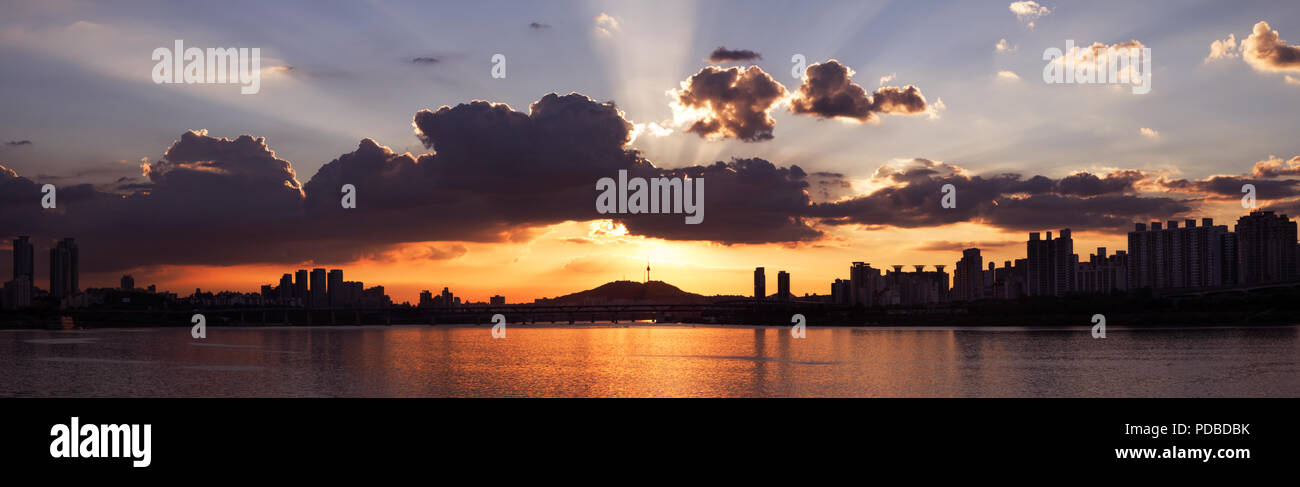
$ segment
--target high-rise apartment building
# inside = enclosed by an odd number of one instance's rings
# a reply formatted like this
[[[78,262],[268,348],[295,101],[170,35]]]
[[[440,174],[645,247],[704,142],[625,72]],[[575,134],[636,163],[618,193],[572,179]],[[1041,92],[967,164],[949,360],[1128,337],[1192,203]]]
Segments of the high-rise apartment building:
[[[79,250],[74,238],[65,238],[57,243],[55,247],[50,250],[50,293],[52,297],[61,298],[74,295],[80,292],[79,285]]]
[[[316,268],[311,271],[310,278],[310,295],[311,307],[316,308],[327,308],[329,305],[329,296],[327,288],[327,271],[323,268]]]
[[[1278,215],[1271,211],[1252,211],[1249,215],[1240,217],[1235,227],[1239,281],[1243,284],[1251,284],[1291,281],[1297,278],[1297,225],[1285,215]]]
[[[954,274],[954,279],[952,295],[955,301],[972,301],[984,298],[983,260],[978,248],[963,249],[961,260],[957,262]]]

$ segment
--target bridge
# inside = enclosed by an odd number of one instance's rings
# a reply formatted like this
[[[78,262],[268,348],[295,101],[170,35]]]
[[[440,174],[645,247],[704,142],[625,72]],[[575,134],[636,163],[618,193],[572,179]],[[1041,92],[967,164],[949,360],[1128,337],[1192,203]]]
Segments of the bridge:
[[[1153,291],[1153,296],[1158,297],[1176,298],[1191,297],[1200,297],[1224,294],[1243,294],[1262,290],[1277,289],[1284,289],[1300,287],[1300,281],[1261,283],[1256,284],[1190,288],[1159,289]]]
[[[60,314],[72,317],[76,322],[130,325],[188,325],[193,314],[203,314],[208,325],[309,325],[490,324],[493,315],[502,314],[509,323],[527,323],[576,324],[580,323],[650,321],[659,323],[684,322],[730,324],[788,324],[792,314],[803,314],[810,318],[847,310],[848,306],[795,300],[781,301],[733,300],[709,303],[647,303],[471,305],[431,308],[405,307],[368,308],[231,307],[212,308],[188,307],[161,310],[125,309],[67,309]]]

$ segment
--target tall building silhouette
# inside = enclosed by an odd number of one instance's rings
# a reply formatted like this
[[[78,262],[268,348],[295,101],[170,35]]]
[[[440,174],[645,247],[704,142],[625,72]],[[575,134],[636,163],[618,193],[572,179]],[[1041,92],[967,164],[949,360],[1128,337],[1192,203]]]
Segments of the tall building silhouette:
[[[450,292],[448,287],[444,287],[439,297],[440,302],[439,304],[443,307],[451,307],[454,303],[455,298],[452,292]]]
[[[953,298],[958,301],[971,301],[980,299],[984,297],[983,263],[979,248],[969,248],[963,250],[961,259],[957,262],[954,275]]]
[[[329,270],[327,279],[329,302],[329,306],[334,307],[341,307],[344,303],[346,292],[344,288],[343,270],[339,269]]]
[[[1025,296],[1027,279],[1027,259],[1016,259],[1012,261],[1005,261],[1002,268],[992,268],[990,273],[992,284],[989,296],[994,299],[1003,299],[1014,300]]]
[[[1075,269],[1078,257],[1073,252],[1073,242],[1070,229],[1062,229],[1058,238],[1053,239],[1051,232],[1046,232],[1046,239],[1039,239],[1039,232],[1030,232],[1026,247],[1026,293],[1031,296],[1060,296],[1072,291],[1075,283]]]
[[[1272,211],[1262,211],[1256,210],[1245,216],[1240,217],[1236,225],[1239,277],[1242,284],[1253,284],[1295,280],[1297,275],[1297,225],[1285,215],[1277,215]]]
[[[79,292],[79,252],[77,244],[73,238],[65,238],[57,243],[55,247],[50,249],[50,293],[53,297],[61,298],[73,295]]]
[[[765,267],[756,267],[754,271],[753,278],[754,293],[753,294],[754,299],[762,300],[766,298],[765,275]]]
[[[881,276],[880,270],[872,268],[868,262],[853,262],[850,268],[850,277],[849,281],[850,293],[850,305],[857,306],[870,307],[875,305],[875,298]]]
[[[903,265],[894,265],[892,271],[887,271],[879,282],[883,285],[883,290],[877,293],[879,297],[876,304],[883,305],[917,305],[948,302],[949,293],[949,275],[943,271],[945,265],[935,265],[936,271],[924,271],[925,265],[913,265],[915,272],[904,272]]]
[[[778,271],[778,284],[777,299],[781,301],[787,301],[791,299],[790,286],[790,276],[788,272],[784,271]]]
[[[1107,255],[1107,247],[1098,247],[1096,253],[1089,256],[1089,260],[1085,262],[1080,262],[1076,268],[1076,284],[1074,288],[1077,292],[1096,293],[1109,293],[1115,291],[1123,291],[1128,289],[1128,256],[1126,251],[1118,251],[1112,255]]]
[[[128,275],[123,275],[120,280],[120,290],[130,291],[135,289],[135,282],[132,276]]]
[[[287,303],[293,298],[294,291],[293,278],[292,274],[286,273],[282,275],[277,288],[277,298],[283,303]]]
[[[305,307],[310,306],[309,283],[309,275],[307,270],[300,269],[295,272],[295,279],[293,287],[293,293],[292,297],[299,300],[299,305]]]
[[[20,236],[13,241],[13,265],[12,272],[14,280],[25,277],[28,283],[34,283],[34,246],[30,241],[28,236]]]
[[[310,278],[310,282],[311,286],[309,290],[312,308],[327,308],[329,305],[329,297],[327,287],[327,271],[323,268],[316,268],[311,271]]]
[[[1143,288],[1162,289],[1194,287],[1209,287],[1234,284],[1237,280],[1234,270],[1236,258],[1235,237],[1224,225],[1215,226],[1211,218],[1202,218],[1200,227],[1195,220],[1189,219],[1180,227],[1178,220],[1170,220],[1163,225],[1159,222],[1151,222],[1150,227],[1142,223],[1135,224],[1135,229],[1127,235],[1129,244],[1126,281],[1129,289]]]

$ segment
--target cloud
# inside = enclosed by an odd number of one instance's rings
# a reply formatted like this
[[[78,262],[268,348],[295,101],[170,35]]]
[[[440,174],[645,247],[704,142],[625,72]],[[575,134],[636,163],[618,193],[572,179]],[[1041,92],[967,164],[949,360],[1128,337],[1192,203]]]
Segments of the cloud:
[[[995,45],[995,51],[999,53],[1008,53],[1013,52],[1019,47],[1016,45],[1010,45],[1005,38],[1001,38]]]
[[[677,240],[696,240],[720,242],[726,244],[812,241],[822,238],[823,233],[812,226],[813,222],[807,215],[812,206],[807,175],[799,166],[780,167],[764,159],[751,158],[715,162],[709,165],[699,165],[663,172],[667,176],[688,176],[706,180],[705,203],[706,217],[701,225],[682,225],[681,215],[647,215],[642,217],[620,219],[630,233]]]
[[[997,79],[1004,81],[1019,81],[1020,77],[1015,73],[1011,71],[1006,70],[1002,70],[997,72]]]
[[[966,242],[941,240],[939,241],[929,241],[925,242],[920,245],[913,247],[914,250],[925,251],[958,252],[970,248],[975,248],[986,249],[1012,247],[1024,245],[1023,241],[974,241]]]
[[[9,141],[4,144],[7,146],[18,146],[33,145],[33,142],[29,140],[19,140],[15,141]]]
[[[83,261],[88,271],[118,270],[144,265],[224,265],[250,263],[350,262],[418,242],[509,242],[537,238],[536,229],[556,223],[610,219],[595,210],[595,181],[627,169],[632,177],[689,176],[706,178],[704,223],[685,226],[681,215],[624,215],[614,220],[643,236],[728,243],[791,242],[821,237],[798,213],[810,205],[803,171],[796,166],[782,168],[761,160],[739,160],[668,170],[658,168],[627,147],[632,127],[612,103],[600,103],[580,94],[550,94],[533,103],[525,114],[502,104],[478,101],[417,112],[413,120],[416,135],[432,153],[418,156],[395,152],[370,139],[362,139],[356,149],[324,165],[307,183],[300,184],[291,164],[275,155],[264,138],[244,135],[231,139],[213,137],[203,130],[185,132],[157,162],[142,165],[146,181],[121,194],[85,185],[59,185],[57,212],[40,209],[40,184],[0,167],[0,228],[49,241],[71,235],[83,242]],[[355,187],[356,208],[343,208],[340,201],[345,183]],[[448,258],[460,252],[458,247],[436,247],[421,258]]]
[[[549,29],[551,25],[547,24],[538,22],[532,22],[529,24],[529,28],[538,30],[543,29]]]
[[[879,114],[918,114],[927,112],[927,103],[919,89],[910,85],[904,88],[888,86],[879,88],[869,95],[862,87],[851,80],[852,70],[833,59],[823,63],[814,63],[806,68],[802,85],[791,97],[790,112],[797,114],[803,114],[826,118],[852,119],[861,122],[876,121]]]
[[[440,58],[425,56],[420,57],[416,57],[411,60],[412,63],[417,64],[423,64],[428,65],[435,64],[441,62]]]
[[[1108,45],[1100,42],[1095,42],[1090,45],[1076,45],[1068,51],[1050,61],[1058,71],[1075,68],[1067,68],[1066,62],[1068,58],[1073,60],[1074,66],[1084,65],[1105,67],[1113,61],[1118,62],[1117,69],[1126,65],[1126,70],[1122,70],[1116,75],[1123,76],[1137,84],[1142,80],[1137,63],[1127,65],[1127,56],[1131,49],[1137,49],[1140,57],[1142,50],[1147,47],[1140,41],[1133,39],[1128,41]],[[1113,53],[1117,56],[1118,60],[1112,60],[1108,57]]]
[[[1145,127],[1140,127],[1139,131],[1141,135],[1150,138],[1158,138],[1160,134],[1157,130]]]
[[[897,168],[886,164],[876,171],[872,183],[879,188],[867,194],[832,203],[815,205],[812,214],[820,217],[823,223],[835,225],[889,226],[907,228],[929,227],[964,222],[974,222],[1015,231],[1067,227],[1078,229],[1117,232],[1127,228],[1135,221],[1178,214],[1191,209],[1184,201],[1168,197],[1145,197],[1136,192],[1136,183],[1150,177],[1137,170],[1115,171],[1100,177],[1089,173],[1076,173],[1058,180],[1043,176],[1024,177],[1018,174],[969,175],[957,166],[925,159],[914,159]],[[956,190],[956,208],[943,208],[941,202],[945,184],[952,184]]]
[[[705,61],[716,63],[721,63],[741,61],[751,61],[761,59],[761,54],[751,50],[731,50],[719,45],[719,47],[712,51]]]
[[[467,255],[470,242],[521,242],[540,237],[543,228],[565,222],[600,222],[589,238],[642,237],[735,244],[816,242],[837,225],[916,228],[971,221],[1006,230],[1072,227],[1079,230],[1122,231],[1133,222],[1185,213],[1203,195],[1240,197],[1240,183],[1250,181],[1273,200],[1297,193],[1297,181],[1277,179],[1300,171],[1300,161],[1263,161],[1254,168],[1259,177],[1221,177],[1195,181],[1157,179],[1139,170],[1081,172],[1058,178],[1003,173],[974,175],[953,164],[924,159],[882,165],[860,193],[842,173],[806,173],[802,168],[757,158],[740,158],[669,169],[658,167],[629,145],[634,127],[613,104],[575,93],[545,95],[521,112],[501,103],[474,101],[417,112],[412,119],[415,135],[430,152],[419,155],[397,153],[369,138],[323,166],[304,185],[291,164],[275,154],[265,138],[243,135],[233,138],[213,137],[203,130],[186,131],[155,162],[143,164],[143,180],[101,188],[86,184],[58,185],[58,210],[40,209],[40,183],[0,166],[0,228],[48,243],[67,235],[81,240],[86,272],[112,271],[147,265],[344,263],[366,258],[451,259]],[[604,215],[595,211],[595,181],[624,170],[632,177],[692,177],[706,181],[704,223],[686,226],[680,214]],[[957,187],[957,208],[945,209],[939,203],[945,183]],[[341,207],[344,184],[355,187],[357,208]],[[1144,196],[1148,186],[1169,194]]]
[[[604,36],[611,36],[616,32],[620,30],[620,25],[619,20],[603,12],[594,18],[594,28],[597,34]]]
[[[1286,44],[1279,36],[1278,31],[1272,30],[1267,22],[1261,21],[1255,25],[1251,34],[1241,42],[1241,57],[1256,70],[1273,72],[1290,71],[1300,72],[1300,47]]]
[[[1228,200],[1241,198],[1243,185],[1250,184],[1255,186],[1260,195],[1259,199],[1268,200],[1300,196],[1300,180],[1261,179],[1245,176],[1223,175],[1217,175],[1197,180],[1158,178],[1151,183],[1165,192],[1191,194],[1204,199],[1217,200]]]
[[[1287,84],[1298,85],[1300,85],[1300,79],[1298,79],[1290,75],[1285,75],[1284,79]]]
[[[670,91],[675,125],[688,125],[687,131],[708,139],[733,138],[748,142],[754,142],[772,139],[775,122],[768,114],[774,105],[786,96],[786,89],[758,66],[744,68],[734,67],[723,69],[709,65],[681,83],[681,89]]]
[[[1259,178],[1274,178],[1282,176],[1300,176],[1300,156],[1293,157],[1289,160],[1285,161],[1275,156],[1270,155],[1269,158],[1258,162],[1252,168],[1252,176]]]
[[[1210,52],[1203,62],[1207,63],[1217,59],[1227,59],[1239,57],[1240,53],[1237,49],[1237,42],[1234,34],[1230,33],[1226,39],[1218,40],[1214,40],[1210,46]]]
[[[1036,20],[1051,13],[1049,8],[1041,5],[1034,1],[1017,1],[1010,4],[1009,9],[1021,22],[1026,24],[1026,27],[1032,30],[1035,26]]]

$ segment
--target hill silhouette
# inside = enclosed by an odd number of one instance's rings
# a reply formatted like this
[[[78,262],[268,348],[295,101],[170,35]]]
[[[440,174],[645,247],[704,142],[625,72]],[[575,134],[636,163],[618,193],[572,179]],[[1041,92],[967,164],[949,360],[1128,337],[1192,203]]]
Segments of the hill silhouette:
[[[639,282],[623,280],[607,283],[595,288],[546,300],[555,304],[642,304],[681,303],[706,303],[713,300],[709,297],[684,291],[670,284],[660,281]]]

